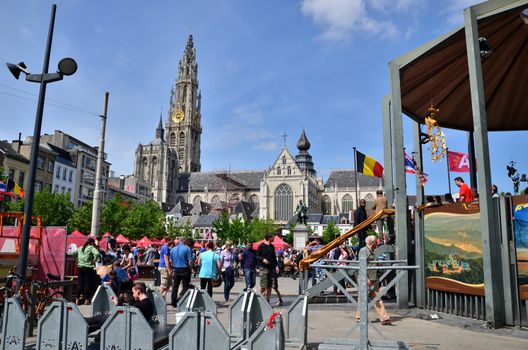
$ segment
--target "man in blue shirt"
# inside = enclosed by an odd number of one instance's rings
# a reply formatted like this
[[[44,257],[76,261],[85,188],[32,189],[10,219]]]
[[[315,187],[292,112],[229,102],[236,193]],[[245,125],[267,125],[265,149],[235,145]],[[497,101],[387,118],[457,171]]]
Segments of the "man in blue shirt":
[[[185,243],[186,237],[180,237],[179,243],[170,250],[170,261],[172,265],[173,279],[173,284],[171,296],[171,304],[173,307],[177,307],[178,297],[178,291],[180,283],[182,283],[182,295],[184,295],[189,287],[191,276],[191,270],[193,263],[191,250]]]
[[[240,255],[240,259],[243,269],[245,278],[246,286],[245,291],[254,288],[256,283],[256,262],[257,264],[256,256],[256,252],[253,248],[253,242],[249,240],[246,244],[246,248]]]
[[[160,293],[164,298],[171,285],[171,269],[169,257],[170,251],[174,245],[173,239],[169,237],[165,238],[166,242],[162,247],[160,251],[160,256],[158,268],[160,272],[161,281],[160,284]]]

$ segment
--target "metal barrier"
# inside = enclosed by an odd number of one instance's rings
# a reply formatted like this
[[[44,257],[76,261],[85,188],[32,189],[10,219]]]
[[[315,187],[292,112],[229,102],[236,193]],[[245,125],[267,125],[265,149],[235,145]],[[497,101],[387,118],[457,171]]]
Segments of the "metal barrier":
[[[149,323],[137,308],[128,306],[118,306],[115,310],[105,322],[101,329],[101,340],[100,349],[104,349],[137,350],[137,349],[146,350],[154,350],[154,332]]]
[[[319,349],[379,349],[394,348],[398,349],[407,348],[404,343],[396,341],[379,341],[373,342],[369,340],[368,333],[369,326],[368,315],[368,309],[372,307],[376,302],[380,301],[382,296],[402,277],[405,271],[416,269],[419,266],[402,266],[398,264],[406,263],[406,260],[368,261],[367,256],[367,247],[360,250],[359,261],[346,261],[349,265],[344,266],[315,264],[309,266],[327,270],[349,270],[359,272],[358,279],[359,302],[352,297],[340,283],[337,279],[332,277],[331,273],[327,273],[328,277],[336,287],[357,305],[360,314],[359,331],[359,340],[345,338],[335,339],[326,339],[319,347]],[[392,271],[396,271],[396,277],[385,286],[381,288],[379,292],[373,300],[368,301],[368,297],[369,291],[379,288],[381,283]],[[384,271],[383,275],[379,277],[374,285],[368,287],[368,270]],[[358,326],[357,324],[349,331],[349,335],[353,333]],[[325,262],[338,262],[334,260],[325,260]],[[383,335],[379,330],[375,328],[378,334]],[[392,264],[389,266],[382,266],[386,264]],[[347,272],[343,277],[349,276]],[[358,287],[351,279],[354,286]]]
[[[25,350],[26,338],[27,318],[19,303],[16,299],[10,298],[5,300],[4,311],[2,326],[2,332],[0,340],[0,350]]]
[[[278,350],[285,350],[285,338],[281,314],[277,314],[271,319],[267,323],[263,322],[247,341],[247,342],[242,345],[241,350],[267,350],[271,349]]]
[[[110,285],[105,284],[101,284],[98,288],[91,301],[92,311],[92,316],[108,316],[112,314],[115,310],[117,306],[117,297]]]
[[[185,314],[182,319],[169,334],[169,349],[174,350],[178,349],[199,350],[231,349],[230,340],[229,335],[213,313],[208,312],[192,311]]]
[[[167,323],[167,304],[165,298],[156,290],[148,288],[147,291],[148,298],[150,299],[154,306],[154,314],[152,320],[148,320],[152,323],[158,328],[162,328],[166,327]]]
[[[308,295],[303,295],[297,297],[286,311],[285,313],[287,317],[286,320],[285,333],[286,343],[290,346],[296,346],[300,348],[307,348],[308,310],[308,302],[309,298]]]
[[[247,304],[249,299],[248,297],[251,292],[247,290],[246,292],[240,293],[235,299],[228,307],[229,313],[229,318],[228,329],[229,333],[234,340],[240,340],[244,338],[245,334],[245,323]]]
[[[177,312],[205,311],[212,313],[216,315],[217,313],[217,305],[205,290],[199,289],[188,289],[184,295],[178,302],[177,307]]]
[[[425,308],[431,310],[439,312],[447,313],[459,316],[472,318],[480,320],[485,320],[486,311],[485,304],[485,300],[484,296],[480,296],[454,293],[435,290],[430,289],[426,289],[426,301]]]
[[[87,349],[88,341],[88,326],[83,316],[75,304],[63,300],[53,302],[46,310],[44,314],[39,320],[37,328],[37,337],[36,346],[37,350],[57,349],[58,350],[82,350]]]

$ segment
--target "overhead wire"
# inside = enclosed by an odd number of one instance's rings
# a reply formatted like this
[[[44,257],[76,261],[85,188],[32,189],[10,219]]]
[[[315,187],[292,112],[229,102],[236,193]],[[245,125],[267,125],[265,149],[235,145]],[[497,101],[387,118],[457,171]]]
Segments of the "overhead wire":
[[[100,114],[86,110],[76,106],[72,105],[56,100],[50,98],[46,98],[45,104],[54,107],[63,109],[68,111],[91,115],[100,117]],[[0,86],[22,93],[31,96],[36,97],[37,95],[33,93],[28,92],[24,90],[12,87],[6,84],[0,83]],[[8,96],[19,98],[30,101],[38,101],[35,99],[22,96],[14,94],[8,92],[0,91],[0,95],[1,94]]]

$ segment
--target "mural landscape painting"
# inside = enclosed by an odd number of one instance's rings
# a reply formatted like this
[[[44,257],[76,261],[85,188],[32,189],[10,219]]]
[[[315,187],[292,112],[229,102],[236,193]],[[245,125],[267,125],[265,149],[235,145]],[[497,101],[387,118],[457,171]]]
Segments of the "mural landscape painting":
[[[425,248],[426,282],[427,288],[452,292],[484,296],[482,250],[482,244],[480,230],[480,214],[465,212],[464,207],[458,206],[450,206],[448,212],[445,207],[427,208],[424,215],[425,238]]]
[[[528,203],[522,203],[514,206],[514,232],[516,249],[519,292],[521,299],[528,299]]]

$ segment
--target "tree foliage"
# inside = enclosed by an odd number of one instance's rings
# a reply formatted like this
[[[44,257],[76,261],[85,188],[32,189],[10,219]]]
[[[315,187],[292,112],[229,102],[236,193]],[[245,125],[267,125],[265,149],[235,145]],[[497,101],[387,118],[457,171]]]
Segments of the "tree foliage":
[[[244,220],[239,217],[231,218],[227,212],[221,214],[220,218],[213,223],[213,231],[216,233],[219,240],[231,240],[236,244],[243,243],[249,240],[256,242],[264,238],[267,233],[276,233],[278,229],[278,225],[273,220],[269,219],[263,220],[256,218],[249,222]]]
[[[125,221],[126,220],[130,205],[130,202],[123,200],[121,196],[118,194],[113,198],[105,202],[102,208],[101,215],[100,232],[108,232],[114,236],[121,233],[122,228]]]
[[[163,235],[165,231],[164,224],[164,215],[162,210],[156,202],[152,201],[148,201],[144,204],[140,204],[132,202],[130,203],[129,208],[120,230],[128,239],[138,239],[146,235],[148,237],[158,237]]]
[[[77,230],[85,234],[90,233],[91,229],[92,207],[92,203],[86,203],[77,208],[73,213],[68,222],[68,231],[71,232]]]
[[[322,240],[324,244],[327,244],[336,238],[340,231],[336,225],[337,224],[333,221],[329,221],[324,231],[323,230]]]

